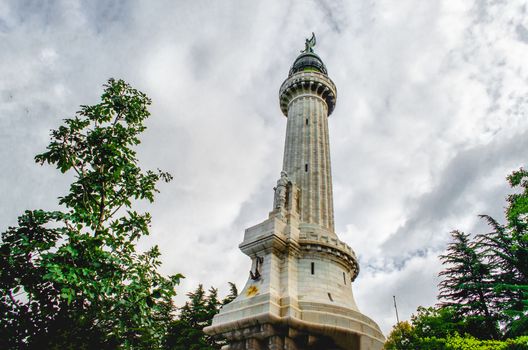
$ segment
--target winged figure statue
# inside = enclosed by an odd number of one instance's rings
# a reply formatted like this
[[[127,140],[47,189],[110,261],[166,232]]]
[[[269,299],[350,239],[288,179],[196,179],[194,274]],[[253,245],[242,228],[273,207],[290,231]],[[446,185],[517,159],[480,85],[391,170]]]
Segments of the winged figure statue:
[[[314,52],[313,48],[316,44],[316,38],[314,32],[312,32],[312,37],[309,39],[305,39],[305,49],[300,52]]]

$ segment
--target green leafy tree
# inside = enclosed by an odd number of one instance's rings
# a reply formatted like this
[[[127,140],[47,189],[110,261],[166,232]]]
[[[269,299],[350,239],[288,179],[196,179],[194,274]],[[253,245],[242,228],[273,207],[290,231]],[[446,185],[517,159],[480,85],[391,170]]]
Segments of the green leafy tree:
[[[515,350],[528,349],[528,336],[507,339],[502,341],[496,340],[484,340],[473,337],[465,330],[473,326],[466,323],[467,320],[459,318],[450,307],[436,308],[428,307],[430,308],[419,307],[417,313],[411,316],[411,322],[405,321],[401,322],[394,326],[384,345],[384,349],[399,350],[414,350],[418,349],[437,350]]]
[[[426,349],[435,350],[433,349],[458,350],[524,350],[528,349],[528,337],[520,337],[512,339],[508,339],[503,341],[497,340],[483,340],[467,335],[463,336],[456,334],[445,339],[439,340],[441,341],[436,343],[442,345],[439,347],[427,347]]]
[[[452,231],[453,240],[449,245],[446,254],[439,256],[443,264],[448,266],[439,275],[444,277],[440,284],[440,292],[438,297],[441,301],[441,306],[447,306],[453,309],[457,317],[463,317],[476,327],[469,332],[480,338],[498,338],[497,316],[491,307],[494,296],[492,287],[490,266],[486,263],[483,255],[470,240],[468,235],[459,231]]]
[[[454,308],[447,306],[440,308],[429,307],[427,308],[419,306],[415,314],[411,315],[411,322],[404,321],[395,326],[389,336],[385,345],[385,349],[392,349],[396,350],[405,349],[445,349],[446,341],[451,337],[467,333],[468,326],[463,318],[457,315]]]
[[[512,173],[508,178],[509,184],[518,191],[508,196],[508,205],[506,209],[506,224],[502,225],[492,217],[486,215],[482,216],[492,228],[492,232],[484,235],[479,235],[478,239],[488,258],[494,267],[493,271],[494,289],[496,296],[496,308],[501,311],[507,337],[508,336],[528,335],[528,172],[522,168]]]
[[[74,179],[68,193],[58,200],[64,211],[29,210],[18,218],[18,226],[10,228],[1,235],[0,256],[0,348],[11,349],[155,349],[161,347],[170,316],[171,297],[175,295],[174,289],[182,276],[178,274],[167,278],[157,272],[160,262],[160,254],[157,246],[141,254],[136,249],[136,241],[149,233],[150,214],[133,211],[133,201],[145,199],[152,203],[159,180],[168,181],[172,178],[165,172],[141,171],[134,148],[140,143],[139,134],[145,130],[144,121],[149,115],[150,99],[121,80],[110,79],[105,86],[100,103],[92,106],[82,106],[73,118],[65,119],[64,124],[51,132],[51,141],[45,152],[34,157],[38,163],[55,165],[62,173],[73,173]]]
[[[501,224],[490,216],[482,215],[492,229],[490,233],[477,235],[475,240],[470,240],[468,235],[458,231],[452,233],[453,239],[448,248],[448,252],[440,257],[447,268],[441,272],[443,279],[440,285],[440,294],[441,302],[437,308],[427,308],[419,307],[417,314],[411,316],[411,322],[401,322],[394,327],[385,345],[387,349],[444,349],[528,349],[528,172],[521,169],[508,176],[508,180],[515,192],[507,197],[506,224]],[[488,338],[497,338],[500,334],[504,340],[493,340]]]
[[[417,308],[417,313],[411,316],[411,320],[416,336],[420,338],[426,338],[430,337],[441,338],[446,338],[450,335],[457,333],[463,334],[466,333],[466,325],[462,317],[458,316],[454,308],[446,306],[441,308],[428,307],[426,308],[421,306]]]
[[[418,349],[420,345],[420,340],[416,333],[415,329],[412,324],[407,321],[403,321],[396,324],[391,331],[384,345],[384,349],[391,350],[407,350]]]

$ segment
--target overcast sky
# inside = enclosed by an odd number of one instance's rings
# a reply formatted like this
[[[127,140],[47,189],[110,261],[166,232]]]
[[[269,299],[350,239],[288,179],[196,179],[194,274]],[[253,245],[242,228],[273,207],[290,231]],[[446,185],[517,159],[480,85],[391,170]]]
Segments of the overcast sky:
[[[153,215],[152,233],[140,246],[161,245],[164,273],[182,273],[187,277],[178,289],[178,302],[199,283],[216,286],[225,294],[228,280],[243,288],[251,262],[238,248],[244,229],[265,219],[271,209],[274,185],[281,171],[286,121],[279,109],[278,90],[310,32],[317,33],[317,49],[338,89],[337,106],[329,121],[337,234],[358,254],[362,270],[353,287],[359,309],[378,322],[386,334],[395,320],[392,298],[396,294],[401,318],[406,320],[419,305],[435,305],[440,264],[438,260],[454,228],[472,232],[487,232],[476,216],[485,212],[501,219],[508,189],[504,176],[527,163],[528,141],[528,6],[526,0],[471,0],[235,1],[44,1],[0,0],[0,230],[5,230],[26,209],[55,209],[58,196],[65,194],[71,179],[48,166],[38,167],[32,158],[48,144],[49,130],[60,125],[63,118],[73,116],[79,105],[97,103],[103,84],[110,77],[121,78],[153,98],[152,112],[139,152],[142,168],[160,168],[173,174],[174,182],[162,185],[155,204],[142,206]]]

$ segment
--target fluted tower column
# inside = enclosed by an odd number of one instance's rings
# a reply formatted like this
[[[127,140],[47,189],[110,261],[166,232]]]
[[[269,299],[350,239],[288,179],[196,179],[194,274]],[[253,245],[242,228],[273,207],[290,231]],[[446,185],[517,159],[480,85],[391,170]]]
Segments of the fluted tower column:
[[[305,52],[296,59],[293,65],[288,77],[280,88],[280,103],[282,112],[288,119],[284,152],[283,169],[289,177],[301,190],[300,223],[317,225],[334,234],[334,219],[332,185],[328,125],[328,117],[333,111],[336,100],[336,87],[332,81],[327,75],[327,71],[321,59],[314,52]]]

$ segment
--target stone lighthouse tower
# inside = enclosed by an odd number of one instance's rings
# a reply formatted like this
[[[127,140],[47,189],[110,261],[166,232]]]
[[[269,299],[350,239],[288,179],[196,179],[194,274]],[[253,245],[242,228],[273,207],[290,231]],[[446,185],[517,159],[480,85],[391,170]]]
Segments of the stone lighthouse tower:
[[[336,103],[336,87],[329,77],[324,63],[313,51],[315,36],[307,40],[305,50],[297,57],[279,91],[281,110],[287,118],[287,125],[283,165],[283,170],[274,190],[273,208],[267,220],[246,230],[243,241],[238,247],[252,259],[252,265],[245,287],[235,300],[222,308],[219,314],[215,316],[212,325],[204,329],[206,333],[225,337],[229,344],[224,349],[237,350],[285,349],[292,350],[318,349],[331,350],[382,349],[384,338],[377,324],[359,311],[352,293],[352,284],[359,272],[357,259],[352,248],[340,240],[334,230],[334,218],[328,124],[328,118],[333,111]]]

